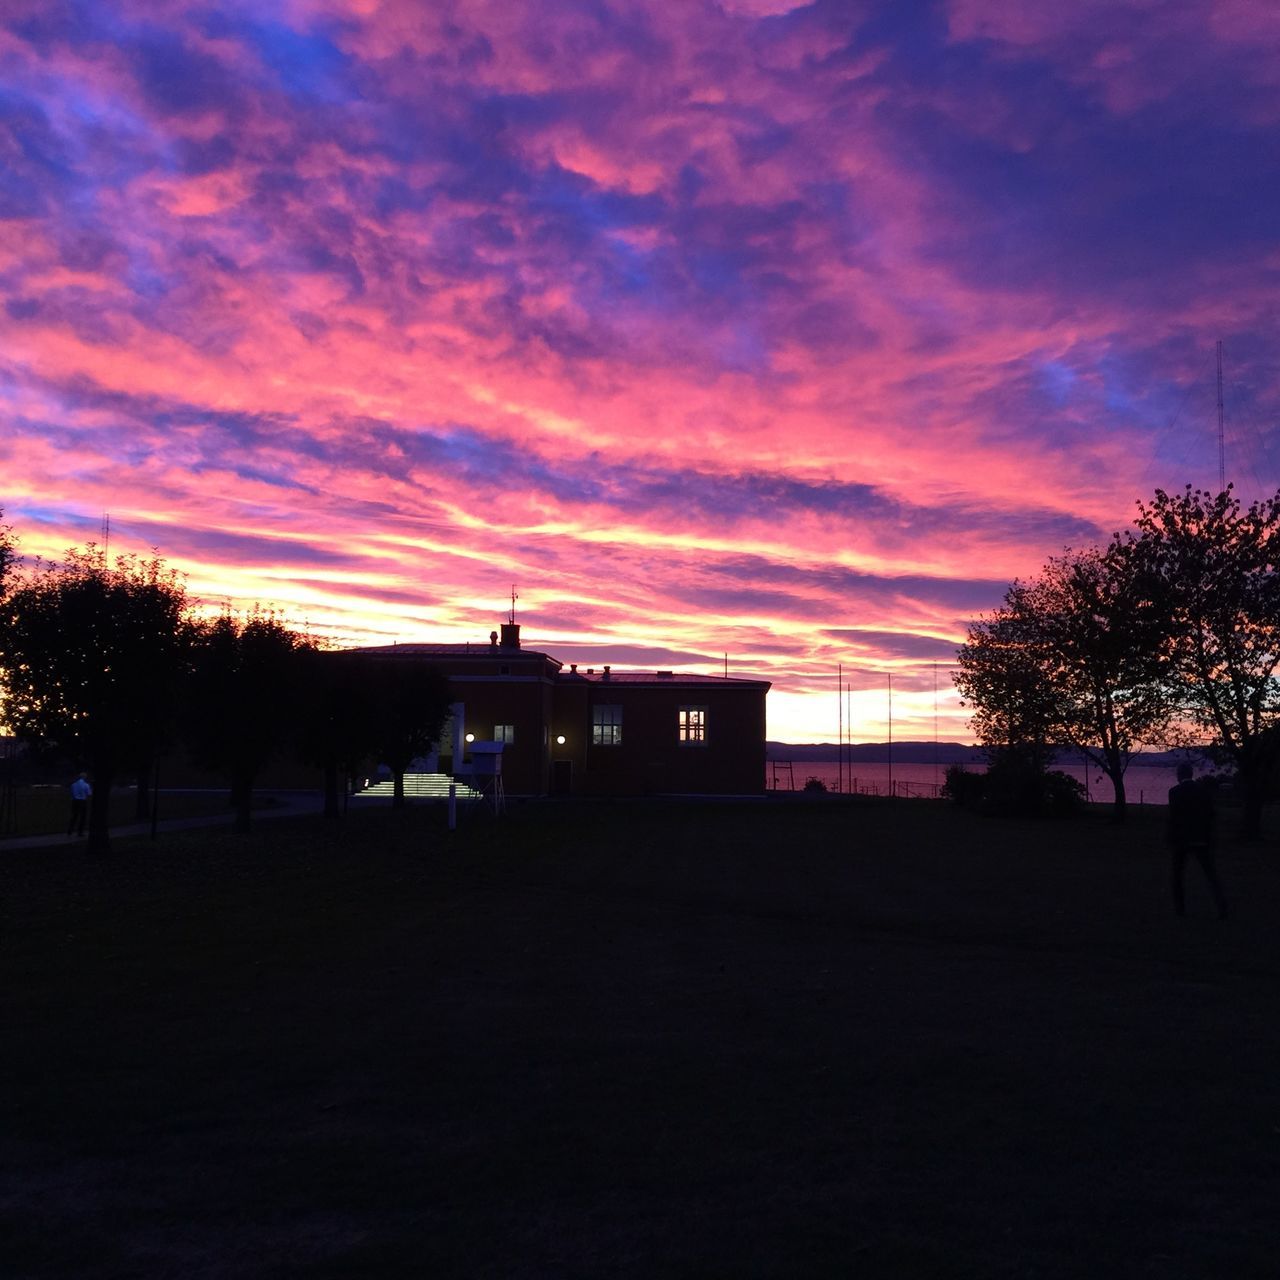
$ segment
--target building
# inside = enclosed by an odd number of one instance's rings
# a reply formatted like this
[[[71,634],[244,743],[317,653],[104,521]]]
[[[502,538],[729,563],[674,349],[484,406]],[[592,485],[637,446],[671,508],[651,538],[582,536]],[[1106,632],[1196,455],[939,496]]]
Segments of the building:
[[[519,625],[509,621],[484,644],[400,644],[360,650],[400,661],[428,661],[448,676],[454,696],[452,718],[440,745],[440,769],[454,772],[459,761],[466,765],[468,740],[503,743],[502,771],[507,794],[756,794],[764,790],[767,681],[658,672],[629,672],[565,665],[547,653],[521,647]]]

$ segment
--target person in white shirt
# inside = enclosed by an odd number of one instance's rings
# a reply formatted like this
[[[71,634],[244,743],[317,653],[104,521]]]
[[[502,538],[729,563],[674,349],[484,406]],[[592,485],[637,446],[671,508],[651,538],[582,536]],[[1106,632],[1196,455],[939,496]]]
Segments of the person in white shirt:
[[[81,772],[78,777],[71,785],[71,815],[67,835],[85,836],[88,815],[89,801],[92,795],[92,788],[86,773]]]

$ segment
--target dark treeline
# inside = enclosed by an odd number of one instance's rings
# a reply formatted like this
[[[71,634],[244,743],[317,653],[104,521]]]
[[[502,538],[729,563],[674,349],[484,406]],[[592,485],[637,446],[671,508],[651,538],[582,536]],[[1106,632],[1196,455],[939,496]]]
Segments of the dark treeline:
[[[1067,552],[1047,563],[1038,579],[1013,582],[1000,608],[970,625],[954,682],[973,713],[973,726],[997,773],[1044,778],[1054,743],[1079,750],[1112,780],[1117,820],[1125,815],[1125,772],[1141,744],[1203,747],[1234,771],[1243,801],[1243,834],[1258,835],[1265,791],[1280,754],[1280,572],[1280,495],[1244,507],[1230,489],[1214,494],[1189,487],[1175,495],[1158,489],[1150,503],[1139,503],[1134,531],[1114,535],[1107,547]]]
[[[118,557],[111,564],[100,547],[70,551],[61,563],[21,564],[13,529],[0,523],[0,721],[18,738],[38,748],[53,750],[91,774],[93,790],[89,819],[89,848],[107,851],[110,788],[123,779],[136,779],[140,818],[146,816],[148,785],[158,758],[178,749],[228,781],[238,830],[248,831],[254,786],[268,760],[288,755],[321,769],[325,783],[325,813],[337,817],[341,781],[372,759],[392,766],[398,803],[403,803],[403,772],[413,757],[431,749],[448,714],[449,694],[446,678],[430,667],[376,655],[328,651],[269,611],[199,617],[180,577],[158,558]]]

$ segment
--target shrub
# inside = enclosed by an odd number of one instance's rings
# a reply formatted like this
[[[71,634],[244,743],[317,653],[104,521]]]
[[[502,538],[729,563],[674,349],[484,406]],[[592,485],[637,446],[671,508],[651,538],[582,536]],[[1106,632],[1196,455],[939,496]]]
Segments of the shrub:
[[[948,767],[945,772],[945,778],[942,794],[960,806],[970,808],[979,808],[985,796],[986,786],[986,774],[967,771],[963,765],[957,764]]]
[[[826,793],[828,789],[824,781],[816,776],[809,776],[804,784],[803,791],[810,793]]]

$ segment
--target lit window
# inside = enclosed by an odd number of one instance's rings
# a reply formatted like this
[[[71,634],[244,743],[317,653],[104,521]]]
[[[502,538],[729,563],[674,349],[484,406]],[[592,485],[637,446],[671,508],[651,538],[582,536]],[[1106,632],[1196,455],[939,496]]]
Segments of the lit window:
[[[678,715],[678,735],[680,743],[703,743],[706,739],[707,708],[703,706],[681,706]]]
[[[509,744],[514,743],[515,737],[515,726],[510,724],[499,724],[494,726],[493,741]]]
[[[592,745],[619,745],[621,741],[622,717],[622,707],[618,705],[595,705],[592,709]]]

